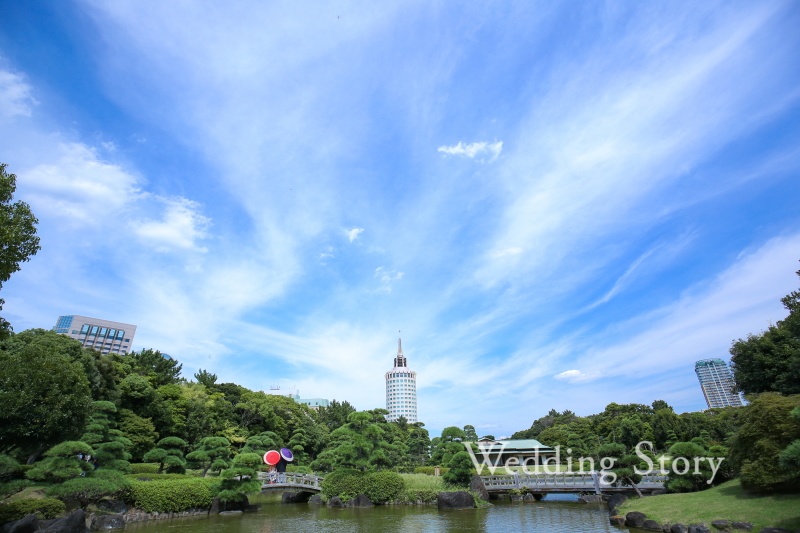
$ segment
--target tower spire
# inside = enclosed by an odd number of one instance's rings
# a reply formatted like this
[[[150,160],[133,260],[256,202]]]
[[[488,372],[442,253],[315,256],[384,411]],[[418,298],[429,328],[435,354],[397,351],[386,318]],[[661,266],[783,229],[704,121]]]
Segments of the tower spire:
[[[402,342],[400,338],[398,340],[398,350],[397,355],[394,361],[394,368],[402,367],[407,367],[406,359],[404,356],[402,349]]]

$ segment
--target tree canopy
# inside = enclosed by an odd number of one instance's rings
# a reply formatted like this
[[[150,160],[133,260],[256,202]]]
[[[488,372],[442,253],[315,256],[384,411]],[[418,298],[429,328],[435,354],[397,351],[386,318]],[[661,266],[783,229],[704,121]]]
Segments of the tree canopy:
[[[777,392],[785,394],[800,394],[800,291],[793,291],[781,300],[789,315],[784,319],[771,326],[765,331],[734,342],[730,350],[732,356],[731,364],[737,388],[744,393]]]
[[[20,263],[27,261],[40,250],[39,238],[36,234],[36,227],[38,220],[32,213],[28,204],[21,201],[13,202],[13,197],[16,190],[16,175],[7,173],[5,164],[0,162],[0,289],[13,273],[20,269]],[[12,330],[10,324],[0,317],[0,340],[9,336]],[[0,298],[0,311],[5,302]]]

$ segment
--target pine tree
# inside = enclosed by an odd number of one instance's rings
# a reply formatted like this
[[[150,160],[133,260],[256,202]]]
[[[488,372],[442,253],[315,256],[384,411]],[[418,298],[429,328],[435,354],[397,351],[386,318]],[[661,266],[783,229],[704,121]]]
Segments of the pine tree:
[[[221,475],[223,479],[218,486],[217,496],[223,501],[242,501],[246,496],[246,494],[257,492],[261,490],[261,482],[258,480],[256,468],[263,464],[262,458],[258,455],[254,453],[241,453],[233,458],[233,466],[223,471]]]
[[[225,437],[205,437],[200,442],[197,448],[192,452],[186,455],[186,459],[198,463],[203,470],[203,477],[205,477],[209,469],[218,471],[231,466],[230,458],[231,454],[230,447],[230,443]]]
[[[118,409],[112,402],[104,401],[94,401],[93,406],[94,411],[84,434],[80,440],[92,446],[100,468],[130,472],[130,461],[131,455],[125,449],[132,446],[132,442],[124,436],[122,431],[116,429],[115,415]]]
[[[59,483],[79,476],[93,469],[92,465],[79,457],[93,454],[94,452],[91,446],[82,441],[67,441],[59,444],[44,453],[45,459],[39,462],[25,474],[30,479],[41,481],[47,481]]]
[[[157,447],[144,455],[143,462],[159,463],[159,468],[158,473],[161,473],[166,467],[167,473],[184,473],[186,461],[182,450],[186,448],[187,444],[184,440],[177,437],[167,437],[162,439],[157,443]]]

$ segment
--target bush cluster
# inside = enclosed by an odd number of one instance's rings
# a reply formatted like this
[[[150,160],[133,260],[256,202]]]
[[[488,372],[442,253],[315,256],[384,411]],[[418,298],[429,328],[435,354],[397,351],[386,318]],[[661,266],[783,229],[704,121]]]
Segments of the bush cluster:
[[[133,485],[130,491],[130,495],[127,499],[133,506],[148,512],[178,512],[194,508],[209,508],[212,501],[212,494],[209,481],[200,478],[173,479],[163,479],[146,482],[133,481]]]
[[[7,504],[0,504],[0,524],[20,519],[30,514],[35,513],[39,519],[49,519],[57,516],[65,511],[65,504],[60,500],[49,498],[42,498],[40,499],[23,499]]]
[[[425,466],[421,467],[414,468],[414,473],[420,474],[424,474],[433,476],[435,473],[435,467],[431,466]],[[440,467],[440,475],[444,475],[445,473],[449,472],[449,468],[445,467]]]
[[[130,466],[132,474],[157,474],[159,467],[159,463],[132,463]]]
[[[322,484],[323,494],[326,500],[337,496],[343,500],[348,500],[360,494],[365,494],[374,504],[380,504],[399,499],[405,490],[405,484],[401,475],[390,471],[386,471],[367,473],[350,469],[341,468],[326,476]]]

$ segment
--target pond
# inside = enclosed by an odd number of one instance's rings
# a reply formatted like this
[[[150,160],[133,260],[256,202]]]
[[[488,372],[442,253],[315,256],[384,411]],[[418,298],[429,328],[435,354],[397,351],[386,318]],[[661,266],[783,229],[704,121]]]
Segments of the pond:
[[[452,510],[438,510],[435,505],[386,505],[360,509],[329,509],[324,506],[308,504],[282,504],[278,497],[261,495],[251,498],[251,503],[263,504],[261,512],[205,518],[190,518],[131,523],[126,528],[126,533],[178,533],[182,531],[196,533],[304,533],[309,531],[339,533],[415,532],[564,532],[587,533],[603,532],[616,533],[623,531],[609,524],[608,513],[602,504],[578,504],[575,495],[551,495],[539,502],[514,502],[500,500],[491,508],[458,511]]]

